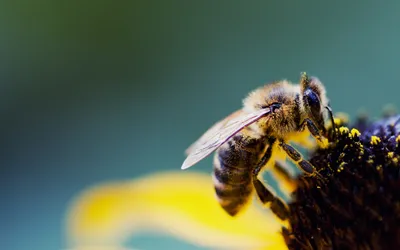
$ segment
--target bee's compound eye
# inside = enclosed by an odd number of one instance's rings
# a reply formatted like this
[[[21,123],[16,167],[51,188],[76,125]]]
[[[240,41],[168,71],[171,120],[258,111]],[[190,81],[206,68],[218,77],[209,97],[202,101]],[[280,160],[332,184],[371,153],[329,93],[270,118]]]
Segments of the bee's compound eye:
[[[318,96],[315,92],[310,89],[307,89],[304,94],[306,98],[308,105],[312,113],[315,115],[319,114],[321,111],[321,107],[320,100]]]
[[[277,110],[275,109],[278,109],[283,105],[280,103],[274,103],[270,105],[271,112],[273,113]]]

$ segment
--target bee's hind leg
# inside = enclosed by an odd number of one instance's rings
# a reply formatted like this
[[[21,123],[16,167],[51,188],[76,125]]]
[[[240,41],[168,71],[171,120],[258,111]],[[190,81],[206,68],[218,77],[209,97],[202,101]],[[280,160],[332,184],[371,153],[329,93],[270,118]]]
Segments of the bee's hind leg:
[[[287,219],[289,215],[289,212],[282,200],[281,200],[269,191],[265,186],[259,179],[254,179],[253,184],[261,201],[265,204],[271,201],[270,208],[274,213],[278,217],[283,220]]]
[[[270,203],[270,208],[279,218],[283,220],[288,218],[289,212],[284,203],[277,197],[258,179],[258,175],[262,168],[267,164],[271,157],[273,145],[277,139],[273,138],[269,138],[269,144],[268,148],[260,161],[254,169],[252,173],[253,177],[253,186],[254,186],[258,196],[263,204]]]

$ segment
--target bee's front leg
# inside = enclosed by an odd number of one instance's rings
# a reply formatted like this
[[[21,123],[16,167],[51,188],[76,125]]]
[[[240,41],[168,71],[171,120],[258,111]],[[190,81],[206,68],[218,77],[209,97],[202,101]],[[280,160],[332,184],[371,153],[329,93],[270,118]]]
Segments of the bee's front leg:
[[[312,120],[308,118],[306,118],[302,123],[300,129],[301,131],[305,131],[304,130],[306,126],[310,132],[315,139],[321,142],[323,137],[320,131]]]
[[[283,220],[288,218],[289,213],[284,203],[277,197],[258,179],[258,175],[262,168],[267,164],[271,157],[272,153],[272,149],[274,144],[276,140],[275,138],[270,138],[268,147],[265,153],[259,162],[253,170],[252,174],[253,178],[253,186],[254,186],[258,196],[263,204],[271,202],[271,209],[279,218]]]

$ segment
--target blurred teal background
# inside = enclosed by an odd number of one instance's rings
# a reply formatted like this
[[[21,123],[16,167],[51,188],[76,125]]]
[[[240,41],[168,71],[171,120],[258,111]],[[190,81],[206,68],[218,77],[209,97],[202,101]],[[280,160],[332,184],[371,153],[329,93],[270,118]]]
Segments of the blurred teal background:
[[[326,85],[333,109],[346,112],[353,116],[363,107],[373,117],[378,116],[385,104],[392,103],[399,107],[400,23],[400,1],[279,1],[108,1],[102,0],[70,1],[3,1],[0,5],[0,142],[1,232],[0,249],[62,249],[65,245],[63,222],[65,212],[71,198],[86,187],[102,181],[131,178],[161,170],[173,169],[178,170],[184,158],[183,150],[213,123],[241,106],[241,99],[251,90],[268,82],[285,78],[296,82],[301,71],[318,76]],[[133,237],[129,245],[144,249],[201,249],[171,238],[146,235]],[[195,166],[199,170],[211,172],[211,158]]]

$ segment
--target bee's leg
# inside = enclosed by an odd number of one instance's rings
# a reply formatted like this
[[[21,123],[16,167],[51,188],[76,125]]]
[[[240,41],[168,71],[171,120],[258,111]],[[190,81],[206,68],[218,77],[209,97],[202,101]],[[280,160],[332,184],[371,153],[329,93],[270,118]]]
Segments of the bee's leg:
[[[255,167],[252,172],[253,178],[253,180],[256,180],[258,177],[258,175],[262,168],[267,164],[270,159],[272,154],[272,150],[273,146],[276,141],[277,140],[273,137],[272,137],[268,139],[268,147],[265,153],[261,159]]]
[[[271,202],[270,208],[274,213],[278,217],[283,220],[287,219],[289,215],[289,212],[287,208],[283,202],[277,197],[268,190],[265,186],[259,179],[254,179],[253,184],[261,201],[265,204],[269,202]]]
[[[315,138],[319,141],[322,141],[322,136],[320,131],[312,120],[308,118],[306,118],[301,125],[301,131],[302,131],[307,127],[310,132],[314,138]]]
[[[303,158],[299,151],[294,148],[288,144],[287,145],[284,141],[280,141],[279,145],[287,154],[294,163],[304,172],[308,175],[313,175],[318,174],[318,173],[313,165],[308,161],[303,159]]]
[[[265,153],[255,168],[254,168],[252,173],[253,177],[253,184],[257,193],[258,197],[260,198],[261,202],[265,204],[271,202],[271,209],[279,218],[283,220],[288,218],[289,213],[284,203],[267,189],[263,183],[258,179],[258,175],[260,171],[268,162],[272,154],[272,149],[274,144],[276,140],[275,138],[269,138],[269,145]]]
[[[334,142],[336,139],[336,125],[333,117],[333,113],[331,107],[329,106],[324,107],[327,109],[330,119],[332,128],[331,129],[332,133],[331,131],[331,137]]]

